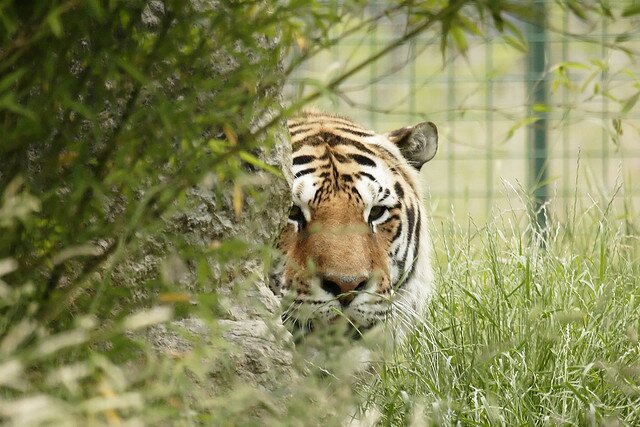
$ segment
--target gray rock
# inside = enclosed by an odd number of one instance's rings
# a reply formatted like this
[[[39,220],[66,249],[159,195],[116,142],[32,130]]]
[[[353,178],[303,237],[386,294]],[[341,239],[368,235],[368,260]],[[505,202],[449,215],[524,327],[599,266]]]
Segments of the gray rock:
[[[276,142],[272,147],[256,144],[258,148],[252,151],[262,162],[284,171],[285,180],[260,170],[248,170],[246,177],[255,197],[245,197],[241,215],[235,216],[231,194],[220,190],[220,185],[215,176],[205,176],[201,184],[188,191],[186,203],[165,219],[165,230],[157,235],[148,237],[141,243],[142,255],[123,264],[114,274],[114,281],[125,286],[141,288],[140,284],[159,273],[166,281],[178,284],[187,293],[215,293],[220,307],[217,322],[212,322],[190,316],[149,330],[146,337],[158,352],[179,357],[205,343],[225,352],[208,367],[207,382],[194,377],[194,383],[212,395],[223,392],[224,387],[239,379],[249,386],[266,391],[280,389],[296,376],[293,364],[291,337],[281,323],[279,301],[269,287],[269,272],[260,260],[252,256],[222,266],[211,258],[208,265],[215,276],[214,284],[198,285],[196,267],[184,261],[167,235],[178,235],[196,249],[205,249],[231,238],[243,240],[251,248],[273,246],[285,221],[290,201],[290,178],[291,149],[284,121],[271,136]],[[221,51],[210,63],[211,73],[223,79],[238,66],[233,53]],[[161,2],[151,1],[143,11],[142,23],[151,28],[157,27],[164,13]],[[260,40],[259,47],[248,55],[253,58],[274,53],[266,40]],[[272,119],[277,111],[267,111],[260,117],[253,117],[253,131]],[[217,7],[215,1],[193,1],[197,7]],[[146,288],[135,293],[141,300],[149,297]],[[206,103],[216,93],[203,93],[201,102]],[[274,87],[266,95],[276,95],[280,88]],[[212,130],[216,137],[222,136],[217,130]]]

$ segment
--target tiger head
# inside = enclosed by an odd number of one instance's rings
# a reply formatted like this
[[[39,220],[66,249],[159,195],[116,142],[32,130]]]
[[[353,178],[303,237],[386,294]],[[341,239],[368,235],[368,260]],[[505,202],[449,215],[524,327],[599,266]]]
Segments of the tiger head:
[[[433,282],[430,261],[430,244],[418,175],[419,168],[436,154],[438,137],[435,124],[427,122],[383,134],[376,134],[344,118],[308,111],[304,116],[288,121],[293,147],[292,175],[292,205],[287,224],[281,236],[280,247],[286,259],[281,286],[285,298],[283,319],[304,333],[320,322],[332,322],[344,318],[359,331],[366,330],[389,316],[421,313],[431,292]]]

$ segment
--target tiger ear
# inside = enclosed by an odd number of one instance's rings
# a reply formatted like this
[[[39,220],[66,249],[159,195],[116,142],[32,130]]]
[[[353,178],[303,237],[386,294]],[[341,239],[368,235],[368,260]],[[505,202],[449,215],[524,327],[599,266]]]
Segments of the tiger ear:
[[[423,165],[434,157],[437,151],[438,145],[438,136],[437,127],[431,122],[423,122],[416,125],[395,130],[385,134],[391,142],[397,145],[403,155],[409,163],[419,170]]]

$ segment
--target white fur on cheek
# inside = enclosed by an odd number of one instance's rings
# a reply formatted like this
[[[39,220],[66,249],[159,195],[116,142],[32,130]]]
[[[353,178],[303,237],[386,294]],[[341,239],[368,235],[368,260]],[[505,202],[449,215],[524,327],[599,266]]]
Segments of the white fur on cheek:
[[[375,194],[372,190],[371,181],[367,178],[361,178],[356,182],[355,187],[362,198],[365,205],[370,208],[373,203]],[[365,213],[368,213],[368,209],[365,209]]]
[[[309,203],[314,197],[316,192],[315,183],[315,178],[314,174],[308,174],[295,179],[292,188],[292,198],[293,203],[299,206],[303,212],[306,220],[309,221],[311,216],[309,208]]]

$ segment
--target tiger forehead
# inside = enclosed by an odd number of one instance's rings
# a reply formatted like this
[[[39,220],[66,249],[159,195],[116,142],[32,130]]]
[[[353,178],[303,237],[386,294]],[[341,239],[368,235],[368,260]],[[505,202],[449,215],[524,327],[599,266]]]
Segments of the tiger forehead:
[[[305,147],[316,147],[320,150],[328,149],[331,153],[343,154],[359,152],[363,154],[384,160],[389,160],[389,156],[395,157],[392,154],[374,145],[348,137],[341,136],[331,132],[319,132],[307,136],[303,139],[293,142],[293,147],[294,155],[301,149]]]
[[[367,131],[356,123],[346,118],[334,115],[307,112],[302,116],[293,118],[287,121],[287,124],[289,128],[305,125],[310,126],[316,125],[329,127],[342,125]]]
[[[380,141],[384,137],[364,128],[350,120],[342,117],[312,112],[305,112],[303,116],[292,119],[287,122],[292,144],[295,168],[297,156],[298,165],[311,161],[314,157],[317,160],[326,160],[329,152],[344,154],[349,154],[352,161],[356,155],[356,162],[363,166],[378,166],[385,164],[390,172],[405,183],[415,195],[419,194],[416,184],[407,172],[403,166],[406,162],[399,154],[389,150]],[[311,147],[312,154],[304,147]],[[377,164],[375,160],[381,160]],[[329,177],[325,174],[323,178]]]
[[[362,143],[362,138],[374,137],[376,135],[373,131],[367,130],[355,123],[347,119],[334,116],[311,114],[306,116],[290,120],[287,122],[293,145],[315,135],[328,134],[352,140],[360,140]]]
[[[397,178],[387,172],[381,173],[379,168],[376,172],[362,167],[357,161],[353,161],[333,150],[327,149],[324,161],[309,154],[309,150],[305,150],[303,154],[294,156],[295,163],[312,159],[312,164],[299,165],[294,170],[300,179],[295,182],[292,189],[292,195],[294,202],[313,209],[313,218],[329,218],[333,221],[351,222],[355,219],[361,217],[366,207],[379,204],[390,207],[400,207],[405,193],[402,183],[398,182]],[[335,215],[336,209],[346,214],[348,209],[348,215]]]
[[[380,146],[368,142],[366,138],[375,136],[375,134],[369,131],[363,131],[359,134],[355,134],[356,130],[350,129],[347,131],[342,128],[328,128],[323,126],[319,126],[311,129],[303,128],[303,134],[296,133],[296,128],[290,128],[290,132],[292,136],[292,141],[294,156],[305,147],[316,147],[323,151],[326,150],[332,154],[347,154],[360,152],[361,154],[382,160],[388,164],[398,164],[398,159],[394,154]],[[364,132],[370,133],[364,136]]]
[[[304,145],[294,152],[293,156],[294,178],[304,178],[309,177],[318,183],[313,186],[315,193],[315,200],[323,194],[327,196],[342,192],[353,192],[358,200],[363,201],[361,196],[357,190],[358,182],[362,179],[366,180],[365,186],[373,191],[379,191],[388,180],[381,175],[383,169],[380,168],[374,152],[369,153],[351,149],[349,146],[341,145],[332,146],[325,143],[318,145]],[[376,168],[375,172],[372,168]]]
[[[325,179],[353,181],[349,178],[367,177],[372,181],[377,181],[382,178],[382,174],[392,170],[397,161],[393,161],[374,146],[369,146],[359,142],[325,133],[309,137],[294,146],[293,158],[294,178],[313,172]],[[309,169],[300,169],[304,167]]]

